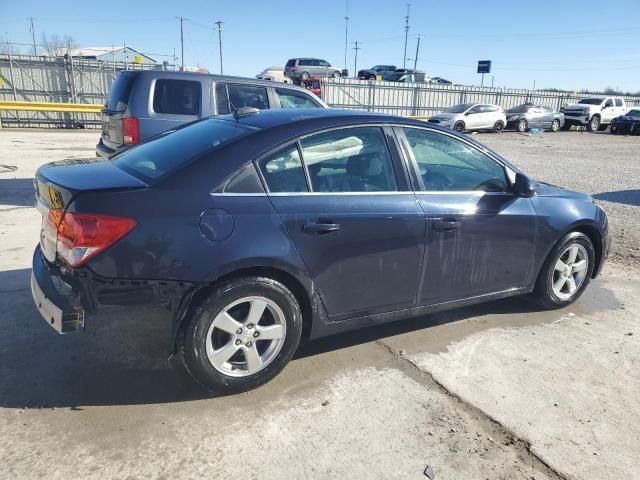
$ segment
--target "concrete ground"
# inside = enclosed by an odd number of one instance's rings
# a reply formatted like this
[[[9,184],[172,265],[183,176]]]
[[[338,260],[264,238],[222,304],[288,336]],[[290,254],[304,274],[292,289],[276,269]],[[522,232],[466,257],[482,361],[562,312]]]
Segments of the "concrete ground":
[[[402,478],[427,478],[422,472],[430,465],[438,479],[640,479],[640,297],[640,274],[637,263],[626,261],[636,234],[630,219],[640,216],[640,176],[637,159],[638,138],[585,136],[573,131],[527,138],[513,133],[476,136],[540,179],[594,193],[631,192],[600,199],[614,225],[630,225],[605,270],[574,306],[541,314],[520,297],[423,317],[317,341],[302,348],[290,365],[272,382],[250,393],[210,399],[179,369],[168,366],[166,348],[170,333],[170,315],[156,308],[110,308],[93,318],[85,332],[60,337],[43,322],[33,305],[28,287],[30,259],[39,232],[39,216],[33,207],[31,180],[36,168],[46,161],[92,155],[97,133],[90,131],[26,131],[0,130],[0,342],[0,478],[22,479],[187,478]],[[613,147],[615,159],[603,154]]]

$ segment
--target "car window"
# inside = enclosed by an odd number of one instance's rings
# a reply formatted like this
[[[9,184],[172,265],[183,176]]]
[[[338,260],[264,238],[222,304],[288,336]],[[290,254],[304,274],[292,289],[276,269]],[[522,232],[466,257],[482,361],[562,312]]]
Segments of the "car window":
[[[483,111],[483,107],[479,105],[476,106],[470,109],[468,113],[471,114],[481,113]]]
[[[113,162],[116,166],[129,173],[146,181],[152,181],[157,179],[191,160],[196,156],[216,148],[239,136],[245,135],[255,129],[232,121],[227,121],[217,118],[212,118],[197,122],[189,126],[165,134],[155,139],[126,150],[114,158]]]
[[[551,113],[554,111],[550,108],[545,106],[542,106],[541,108],[543,112],[547,113]]]
[[[231,111],[229,107],[229,99],[226,84],[222,83],[216,83],[216,97],[217,113],[221,115],[230,113]]]
[[[635,110],[631,110],[627,113],[627,117],[628,116],[640,117],[640,110],[639,110],[633,109]]]
[[[135,79],[135,75],[131,72],[125,72],[118,74],[111,87],[108,96],[106,104],[106,110],[113,112],[125,112],[129,99],[129,95]]]
[[[194,81],[166,79],[160,79],[155,82],[153,102],[153,108],[156,113],[187,115],[198,115],[200,112],[201,96],[201,86],[200,82]]]
[[[613,105],[613,100],[611,99],[607,99],[607,101],[606,101],[604,106],[607,107],[612,107]]]
[[[295,59],[291,59],[289,60],[288,60],[285,66],[286,67],[294,67],[295,65]]]
[[[330,66],[329,62],[328,62],[324,60],[318,60],[318,65],[322,67],[328,67]]]
[[[618,108],[619,107],[623,106],[623,102],[622,99],[615,99],[615,104]]]
[[[303,59],[302,59],[298,61],[298,66],[309,66],[310,64],[309,60]]]
[[[289,89],[283,89],[277,88],[276,93],[280,101],[281,108],[318,108],[321,106],[312,100],[309,95]]]
[[[265,87],[261,87],[249,85],[229,84],[228,87],[229,100],[232,109],[236,110],[243,107],[251,107],[259,109],[268,109],[269,105],[267,93],[267,89]]]
[[[342,129],[318,134],[302,139],[301,143],[303,160],[308,169],[312,190],[319,192],[380,192],[397,191],[397,184],[389,151],[381,127],[359,127]]]
[[[259,166],[268,188],[270,192],[278,193],[285,192],[304,192],[308,191],[305,175],[297,147],[295,144],[270,155],[259,162]]]
[[[404,131],[415,158],[426,191],[480,191],[503,192],[508,190],[507,178],[503,167],[486,155],[475,148],[460,140],[451,136],[427,130],[405,127]]]
[[[490,105],[486,105],[484,106],[483,107],[483,111],[486,112],[495,112],[499,110],[500,109],[496,106]]]

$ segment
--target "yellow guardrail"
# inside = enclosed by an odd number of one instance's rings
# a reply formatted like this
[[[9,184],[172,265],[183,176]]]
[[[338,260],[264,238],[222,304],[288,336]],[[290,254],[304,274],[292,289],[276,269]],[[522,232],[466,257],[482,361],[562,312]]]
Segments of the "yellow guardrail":
[[[104,107],[100,104],[89,104],[67,103],[43,102],[17,101],[0,101],[0,110],[40,111],[45,112],[66,112],[89,113],[100,113]]]

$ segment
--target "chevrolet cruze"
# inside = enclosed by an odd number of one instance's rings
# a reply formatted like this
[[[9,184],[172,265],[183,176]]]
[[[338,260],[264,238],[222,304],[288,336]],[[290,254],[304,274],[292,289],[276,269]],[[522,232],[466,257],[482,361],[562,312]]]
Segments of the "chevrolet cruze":
[[[57,162],[41,166],[36,175],[37,205],[42,214],[41,238],[34,252],[31,284],[34,301],[45,321],[60,333],[79,330],[102,305],[142,303],[162,304],[173,313],[173,350],[198,382],[215,391],[239,391],[256,387],[277,375],[291,359],[301,341],[441,310],[529,293],[543,308],[558,308],[575,301],[601,269],[610,248],[606,215],[590,196],[532,180],[499,155],[467,137],[429,123],[387,115],[334,110],[258,110],[246,108],[229,115],[206,119],[168,132],[128,150],[111,161],[95,159]]]

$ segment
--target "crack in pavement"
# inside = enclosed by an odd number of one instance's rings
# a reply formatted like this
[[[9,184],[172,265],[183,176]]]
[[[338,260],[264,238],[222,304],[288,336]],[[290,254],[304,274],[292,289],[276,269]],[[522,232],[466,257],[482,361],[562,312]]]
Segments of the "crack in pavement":
[[[374,342],[384,349],[387,354],[392,356],[397,363],[400,370],[414,380],[428,388],[433,388],[455,401],[459,405],[473,418],[488,430],[491,430],[503,445],[509,445],[513,446],[519,457],[526,463],[550,477],[559,480],[570,480],[570,477],[558,471],[532,450],[532,445],[526,440],[519,437],[507,427],[484,411],[449,390],[428,371],[419,366],[404,355],[396,351],[382,340],[380,339]]]

